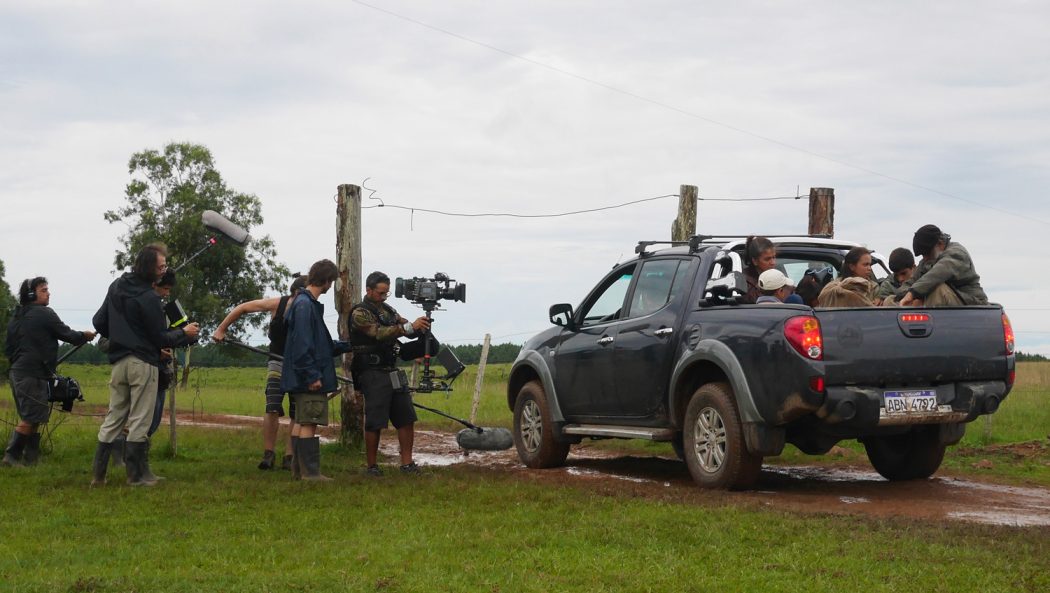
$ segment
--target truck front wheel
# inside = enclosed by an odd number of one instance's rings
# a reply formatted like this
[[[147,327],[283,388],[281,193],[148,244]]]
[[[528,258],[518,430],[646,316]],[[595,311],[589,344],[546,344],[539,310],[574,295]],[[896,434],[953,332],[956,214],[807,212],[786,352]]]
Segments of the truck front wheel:
[[[563,466],[571,444],[556,441],[553,434],[553,423],[544,388],[538,380],[527,382],[520,390],[515,403],[513,421],[513,438],[519,458],[526,466],[536,469]]]
[[[727,383],[710,383],[702,386],[694,393],[687,407],[683,426],[684,458],[694,480],[700,487],[715,489],[745,489],[754,485],[761,468],[762,456],[751,454],[747,449],[742,425],[732,389]]]
[[[878,473],[890,481],[897,481],[928,478],[939,468],[945,453],[946,445],[939,442],[937,425],[922,425],[915,427],[907,433],[896,435],[869,437],[863,441],[869,460]]]

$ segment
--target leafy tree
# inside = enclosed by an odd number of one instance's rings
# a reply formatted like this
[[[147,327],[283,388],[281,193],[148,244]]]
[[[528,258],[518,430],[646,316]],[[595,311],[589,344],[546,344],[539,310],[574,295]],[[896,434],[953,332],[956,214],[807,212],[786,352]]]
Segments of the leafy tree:
[[[124,204],[119,209],[106,211],[103,218],[110,223],[123,223],[129,229],[120,239],[123,247],[116,252],[114,263],[117,271],[129,269],[137,252],[147,244],[158,241],[167,244],[169,265],[176,267],[206,245],[209,234],[200,221],[204,210],[214,210],[250,232],[263,222],[260,199],[255,195],[238,192],[228,187],[215,167],[211,152],[205,146],[187,143],[170,143],[161,151],[149,149],[133,154],[127,165],[132,179],[126,187]],[[245,249],[222,240],[179,271],[173,297],[179,299],[193,320],[201,324],[203,337],[207,337],[234,304],[261,297],[267,289],[284,290],[290,275],[287,267],[277,261],[274,241],[268,236],[253,237]],[[234,332],[261,325],[267,320],[259,316],[244,316],[230,330]]]
[[[17,300],[13,295],[9,286],[5,279],[5,267],[3,261],[0,259],[0,382],[6,381],[10,364],[6,357],[5,353],[7,326],[14,309],[17,304]]]

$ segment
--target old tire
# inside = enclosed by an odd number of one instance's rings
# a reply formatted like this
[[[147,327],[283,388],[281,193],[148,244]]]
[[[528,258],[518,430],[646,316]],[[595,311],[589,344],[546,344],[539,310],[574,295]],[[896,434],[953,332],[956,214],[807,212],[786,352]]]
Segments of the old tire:
[[[754,484],[761,469],[762,457],[748,451],[734,395],[730,386],[725,383],[710,383],[700,387],[693,395],[687,407],[683,427],[685,461],[694,480],[700,487],[712,489],[746,489]]]
[[[916,426],[905,434],[865,438],[863,442],[870,462],[877,472],[890,481],[898,481],[929,478],[939,467],[945,454],[946,446],[938,441],[938,427],[934,425]]]
[[[523,386],[519,392],[514,407],[513,437],[518,456],[526,466],[537,469],[563,466],[571,444],[555,441],[553,433],[553,423],[544,389],[539,381],[530,381]]]

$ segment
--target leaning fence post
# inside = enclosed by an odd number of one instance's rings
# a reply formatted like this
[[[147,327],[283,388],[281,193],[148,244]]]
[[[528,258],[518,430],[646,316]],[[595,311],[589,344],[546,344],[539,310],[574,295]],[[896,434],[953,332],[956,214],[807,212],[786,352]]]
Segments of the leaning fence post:
[[[485,334],[478,368],[470,418],[470,422],[473,424],[475,423],[480,401],[480,397],[482,388],[484,375],[490,346],[490,334]]]

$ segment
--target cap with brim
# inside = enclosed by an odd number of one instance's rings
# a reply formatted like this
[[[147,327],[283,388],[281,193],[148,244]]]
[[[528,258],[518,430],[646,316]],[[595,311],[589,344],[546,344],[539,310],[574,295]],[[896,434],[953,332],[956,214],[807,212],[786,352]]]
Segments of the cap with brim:
[[[777,290],[785,286],[794,286],[792,280],[779,270],[775,269],[771,269],[761,273],[758,279],[759,288],[764,291],[770,291]]]

